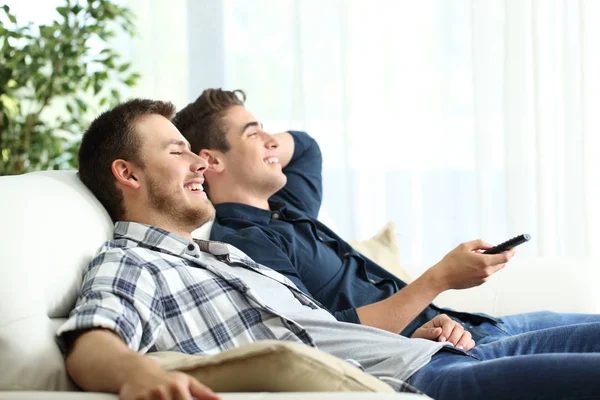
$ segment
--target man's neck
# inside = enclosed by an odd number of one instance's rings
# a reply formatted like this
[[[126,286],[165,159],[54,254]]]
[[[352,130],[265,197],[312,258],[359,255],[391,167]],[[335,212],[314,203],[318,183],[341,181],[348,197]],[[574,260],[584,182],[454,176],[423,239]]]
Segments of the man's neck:
[[[269,211],[270,207],[268,200],[270,196],[261,195],[256,193],[244,193],[234,190],[224,193],[225,192],[210,191],[210,199],[214,205],[225,203],[239,203]]]

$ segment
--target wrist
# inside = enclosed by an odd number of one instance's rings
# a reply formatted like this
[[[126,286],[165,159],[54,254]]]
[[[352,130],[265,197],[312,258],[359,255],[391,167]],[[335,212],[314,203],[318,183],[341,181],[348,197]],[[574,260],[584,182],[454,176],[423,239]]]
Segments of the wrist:
[[[121,387],[128,382],[145,382],[152,378],[148,377],[156,377],[161,375],[164,371],[155,361],[150,358],[134,352],[127,354],[122,361],[122,372],[120,378],[119,386]]]
[[[434,294],[437,295],[449,289],[450,289],[449,285],[443,274],[441,272],[443,269],[442,265],[439,263],[433,266],[423,273],[423,274],[418,278],[422,280],[422,284],[437,293]]]

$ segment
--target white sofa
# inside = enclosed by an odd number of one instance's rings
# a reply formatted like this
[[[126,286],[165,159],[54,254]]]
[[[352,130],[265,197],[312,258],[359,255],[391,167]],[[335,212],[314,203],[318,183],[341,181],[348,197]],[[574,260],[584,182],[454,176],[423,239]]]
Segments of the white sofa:
[[[115,399],[113,395],[81,393],[53,393],[49,391],[77,391],[76,387],[66,375],[61,354],[54,340],[54,333],[74,304],[81,282],[81,272],[102,243],[112,236],[112,223],[102,206],[80,182],[73,171],[46,171],[11,177],[0,177],[0,392],[0,399],[51,398]],[[595,289],[598,273],[595,260],[516,260],[483,287],[466,291],[446,293],[437,300],[438,304],[465,310],[482,311],[497,315],[545,309],[569,312],[600,312],[600,306]],[[276,393],[248,394],[223,394],[224,399],[296,399],[300,397],[331,399],[341,398],[342,394],[330,393],[292,394]],[[363,399],[414,398],[408,394],[364,393],[345,394],[344,399]],[[411,266],[409,271],[416,274],[422,272],[423,266]]]

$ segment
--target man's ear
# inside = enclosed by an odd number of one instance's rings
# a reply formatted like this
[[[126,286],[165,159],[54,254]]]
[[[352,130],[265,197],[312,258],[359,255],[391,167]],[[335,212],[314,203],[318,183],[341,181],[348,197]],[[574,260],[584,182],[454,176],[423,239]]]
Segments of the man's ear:
[[[133,189],[139,188],[140,184],[132,163],[121,159],[117,159],[112,162],[111,167],[112,172],[115,177],[120,184],[124,185]]]
[[[222,157],[222,152],[204,149],[199,152],[199,157],[204,158],[208,163],[207,173],[209,171],[220,173],[224,171],[225,167],[224,157]]]

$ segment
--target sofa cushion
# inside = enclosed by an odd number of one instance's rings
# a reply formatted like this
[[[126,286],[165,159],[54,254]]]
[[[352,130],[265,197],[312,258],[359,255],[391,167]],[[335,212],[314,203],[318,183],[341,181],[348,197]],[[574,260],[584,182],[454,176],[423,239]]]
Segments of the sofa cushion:
[[[279,392],[283,391],[306,392],[356,392],[360,391],[393,392],[391,387],[342,360],[318,350],[298,343],[275,341],[261,341],[223,352],[215,356],[204,357],[173,352],[162,352],[149,354],[149,357],[156,359],[162,367],[168,370],[178,370],[193,376],[216,392]]]
[[[352,240],[347,242],[358,251],[384,268],[389,272],[393,274],[407,283],[412,282],[413,278],[400,264],[400,254],[399,247],[397,242],[395,228],[393,223],[389,222],[375,235],[371,238],[363,241]]]

